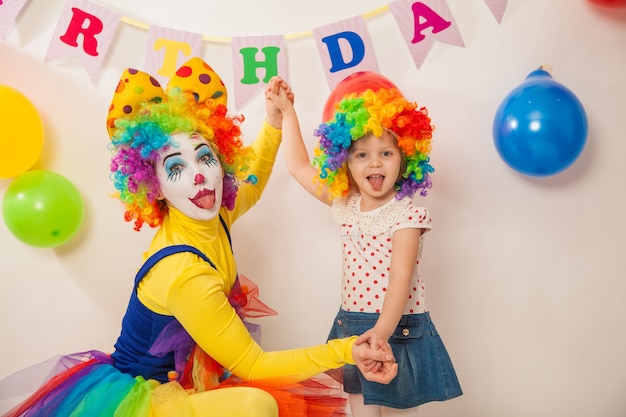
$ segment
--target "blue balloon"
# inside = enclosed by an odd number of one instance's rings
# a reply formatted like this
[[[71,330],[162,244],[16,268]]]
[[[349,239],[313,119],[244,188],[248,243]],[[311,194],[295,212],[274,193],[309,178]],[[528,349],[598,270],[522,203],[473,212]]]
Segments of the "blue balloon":
[[[500,105],[495,115],[493,127],[493,135],[496,148],[502,159],[513,169],[523,174],[531,176],[548,176],[560,172],[572,164],[578,157],[584,148],[588,130],[586,113],[578,98],[567,88],[554,80],[548,72],[539,69],[530,73],[522,83],[507,95]]]

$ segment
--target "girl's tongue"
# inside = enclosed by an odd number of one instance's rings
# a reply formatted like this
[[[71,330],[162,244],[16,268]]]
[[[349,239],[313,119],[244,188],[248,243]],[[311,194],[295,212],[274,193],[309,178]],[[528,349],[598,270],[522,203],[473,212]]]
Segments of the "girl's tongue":
[[[371,186],[374,191],[380,191],[382,188],[383,183],[384,179],[384,176],[380,175],[372,175],[368,177],[368,180]]]

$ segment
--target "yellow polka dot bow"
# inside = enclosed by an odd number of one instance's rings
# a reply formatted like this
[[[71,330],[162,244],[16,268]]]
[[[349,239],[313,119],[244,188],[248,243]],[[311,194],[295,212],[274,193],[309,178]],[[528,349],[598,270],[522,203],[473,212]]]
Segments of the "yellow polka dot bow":
[[[107,130],[111,138],[116,130],[115,121],[120,118],[132,118],[142,103],[163,101],[171,89],[176,88],[192,93],[197,103],[213,100],[215,104],[227,105],[227,93],[226,88],[218,74],[207,63],[195,56],[179,67],[170,79],[165,90],[161,86],[157,80],[149,74],[135,69],[129,68],[125,70],[116,88],[107,119]]]

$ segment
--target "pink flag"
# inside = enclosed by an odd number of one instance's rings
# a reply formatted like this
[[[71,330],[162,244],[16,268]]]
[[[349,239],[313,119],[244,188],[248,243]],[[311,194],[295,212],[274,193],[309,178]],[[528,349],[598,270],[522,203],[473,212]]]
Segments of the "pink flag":
[[[489,8],[499,24],[500,23],[505,12],[507,5],[507,0],[485,0],[485,2]]]
[[[69,0],[66,4],[59,19],[45,57],[45,61],[75,55],[79,56],[91,79],[94,83],[121,18],[118,14],[96,5],[86,0]]]
[[[8,34],[13,27],[17,16],[25,4],[27,0],[0,0],[0,38],[4,39]]]
[[[464,47],[464,42],[445,0],[425,0],[418,2],[410,0],[397,0],[390,4],[390,9],[408,46],[416,67],[420,68],[433,45],[435,40],[459,46]]]
[[[202,52],[203,35],[199,34],[156,26],[150,26],[148,34],[148,40],[144,64],[144,70],[155,77],[163,87],[166,85],[168,80],[181,65],[192,57],[201,56]]]
[[[238,111],[249,101],[258,90],[263,90],[266,84],[273,76],[279,75],[287,80],[287,68],[285,38],[281,35],[271,36],[233,37],[231,42],[235,93],[235,105]]]
[[[378,67],[369,34],[363,16],[357,16],[345,20],[332,23],[328,25],[313,29],[314,36],[330,90],[333,90],[336,85],[347,76],[355,72],[364,71],[378,72]]]

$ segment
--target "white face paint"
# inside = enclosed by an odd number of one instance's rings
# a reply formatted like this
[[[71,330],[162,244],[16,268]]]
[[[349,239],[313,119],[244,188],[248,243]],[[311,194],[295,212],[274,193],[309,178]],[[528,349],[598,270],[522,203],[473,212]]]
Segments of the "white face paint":
[[[222,202],[223,184],[223,170],[219,160],[207,140],[197,133],[177,133],[172,135],[173,142],[179,146],[167,148],[159,153],[160,157],[156,163],[155,168],[156,175],[159,181],[161,192],[167,204],[175,208],[192,219],[199,220],[208,220],[214,218],[218,213]]]

